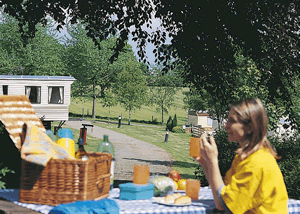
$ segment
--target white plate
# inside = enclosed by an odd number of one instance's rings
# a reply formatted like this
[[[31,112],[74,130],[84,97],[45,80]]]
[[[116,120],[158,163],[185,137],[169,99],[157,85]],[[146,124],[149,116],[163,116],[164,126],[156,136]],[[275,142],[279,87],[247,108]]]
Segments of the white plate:
[[[154,202],[155,202],[162,205],[173,206],[187,206],[191,205],[191,203],[185,204],[176,204],[169,202],[171,203],[165,203],[164,198],[165,197],[156,197],[155,199],[154,197]]]
[[[185,190],[174,190],[175,193],[179,192],[180,193],[185,193]]]

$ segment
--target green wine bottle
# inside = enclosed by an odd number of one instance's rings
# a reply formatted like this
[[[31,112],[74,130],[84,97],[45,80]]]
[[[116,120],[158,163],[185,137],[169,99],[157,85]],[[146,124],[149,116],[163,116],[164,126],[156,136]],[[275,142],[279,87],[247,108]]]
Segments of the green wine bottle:
[[[113,187],[114,177],[114,170],[115,158],[114,149],[112,144],[108,139],[108,135],[104,135],[103,138],[103,139],[99,144],[97,150],[97,152],[103,153],[107,153],[111,154],[113,159],[112,158],[110,173],[111,173],[110,180],[110,189],[114,188]]]

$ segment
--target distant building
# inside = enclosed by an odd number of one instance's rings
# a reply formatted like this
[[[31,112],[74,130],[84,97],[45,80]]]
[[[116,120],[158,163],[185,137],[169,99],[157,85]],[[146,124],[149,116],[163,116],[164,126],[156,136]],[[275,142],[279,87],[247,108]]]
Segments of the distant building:
[[[218,124],[216,120],[211,119],[210,115],[206,112],[200,111],[190,110],[188,116],[188,121],[189,125],[195,126],[199,126],[199,125],[207,131],[212,131],[216,128]]]

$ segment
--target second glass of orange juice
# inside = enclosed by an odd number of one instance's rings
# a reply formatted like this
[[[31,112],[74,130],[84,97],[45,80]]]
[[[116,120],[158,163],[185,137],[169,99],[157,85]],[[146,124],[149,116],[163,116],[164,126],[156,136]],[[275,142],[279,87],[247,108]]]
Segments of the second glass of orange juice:
[[[191,179],[187,179],[186,182],[186,188],[185,193],[186,191],[186,196],[188,196],[193,200],[198,200],[199,193],[200,189],[200,180]]]

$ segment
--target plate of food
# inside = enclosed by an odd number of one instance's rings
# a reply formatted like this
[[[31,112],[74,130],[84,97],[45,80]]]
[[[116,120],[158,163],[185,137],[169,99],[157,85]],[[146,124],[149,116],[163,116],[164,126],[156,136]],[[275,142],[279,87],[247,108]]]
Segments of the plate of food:
[[[168,195],[164,197],[158,197],[154,198],[154,201],[159,204],[170,206],[187,206],[191,205],[192,201],[190,197],[188,196],[184,196],[179,193],[175,193],[175,194]]]

